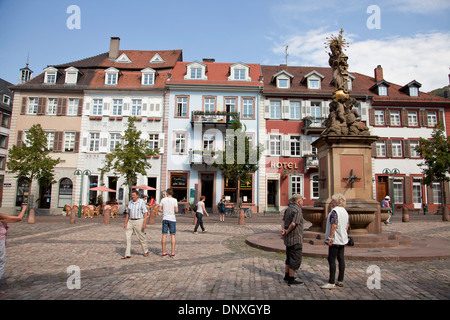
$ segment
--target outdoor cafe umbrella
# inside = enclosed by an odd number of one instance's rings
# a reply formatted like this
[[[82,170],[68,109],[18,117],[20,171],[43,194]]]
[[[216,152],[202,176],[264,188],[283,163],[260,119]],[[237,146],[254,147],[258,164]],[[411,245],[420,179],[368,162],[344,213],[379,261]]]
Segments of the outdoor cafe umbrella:
[[[110,192],[116,192],[116,190],[111,189],[104,186],[97,186],[99,187],[95,187],[88,189],[91,191]]]
[[[154,188],[146,185],[138,185],[140,186],[135,186],[131,188],[134,189],[149,190],[158,190]]]

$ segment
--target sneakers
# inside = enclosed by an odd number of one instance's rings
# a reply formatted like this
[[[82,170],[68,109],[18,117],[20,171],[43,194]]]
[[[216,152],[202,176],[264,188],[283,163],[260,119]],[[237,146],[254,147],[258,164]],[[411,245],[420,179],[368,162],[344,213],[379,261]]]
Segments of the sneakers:
[[[343,282],[339,281],[338,281],[334,284],[339,287],[344,287],[344,286]]]
[[[304,282],[296,280],[293,276],[292,278],[290,278],[287,282],[287,283],[289,286],[292,285],[304,285]]]
[[[321,289],[335,289],[336,287],[336,285],[335,284],[327,283],[323,285],[322,284]]]

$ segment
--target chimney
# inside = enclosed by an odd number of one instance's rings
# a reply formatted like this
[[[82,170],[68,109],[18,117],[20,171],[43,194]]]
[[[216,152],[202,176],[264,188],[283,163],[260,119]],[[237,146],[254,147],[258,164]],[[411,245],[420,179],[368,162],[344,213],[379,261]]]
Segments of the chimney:
[[[380,64],[379,66],[378,64],[377,68],[374,69],[374,72],[375,82],[377,82],[377,83],[383,80],[384,80],[383,77],[383,70]]]
[[[203,58],[203,62],[206,62],[204,63],[209,62],[214,63],[215,61],[215,59],[213,58]]]
[[[114,60],[118,58],[119,54],[120,37],[111,37],[110,44],[109,54],[109,58],[110,60]]]

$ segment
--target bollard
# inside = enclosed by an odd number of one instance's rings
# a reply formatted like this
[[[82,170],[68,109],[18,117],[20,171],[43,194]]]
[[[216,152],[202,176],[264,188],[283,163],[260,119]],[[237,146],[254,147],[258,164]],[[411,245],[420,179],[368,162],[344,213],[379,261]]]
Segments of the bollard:
[[[442,221],[449,221],[449,209],[446,205],[445,207],[443,207],[442,217]]]
[[[239,211],[239,216],[238,225],[245,225],[245,216],[244,209],[241,208]]]
[[[105,210],[104,208],[103,215],[103,224],[107,224],[106,225],[110,224],[111,213],[111,209],[110,208],[106,208]]]
[[[403,206],[402,211],[402,222],[409,222],[409,209],[405,206]]]
[[[70,224],[75,224],[76,222],[76,218],[77,210],[75,209],[70,209],[69,212],[70,220]]]
[[[29,210],[28,219],[28,223],[30,224],[34,224],[35,222],[35,209],[31,209]]]
[[[148,224],[151,225],[155,224],[155,216],[153,212],[154,211],[149,211]]]

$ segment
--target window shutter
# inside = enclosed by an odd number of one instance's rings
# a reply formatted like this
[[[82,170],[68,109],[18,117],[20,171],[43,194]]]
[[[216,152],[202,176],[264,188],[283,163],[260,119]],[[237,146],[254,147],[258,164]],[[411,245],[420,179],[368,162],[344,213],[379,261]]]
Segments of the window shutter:
[[[391,139],[387,139],[386,142],[386,157],[391,158],[392,156],[392,141]]]
[[[57,107],[57,111],[56,115],[58,116],[62,116],[63,114],[63,98],[58,98]]]
[[[162,154],[164,153],[164,133],[160,133],[159,136],[159,153]]]
[[[446,198],[446,203],[449,204],[450,202],[450,182],[444,182],[444,186]]]
[[[412,202],[411,196],[412,192],[411,187],[411,177],[407,176],[409,177],[405,177],[404,182],[404,193],[405,197],[404,198],[405,204],[411,204]]]
[[[105,103],[103,104],[102,115],[107,116],[111,115],[110,114],[110,103]]]
[[[313,137],[306,136],[302,136],[301,140],[302,142],[302,156],[304,156],[308,154],[312,154],[312,148],[311,144],[312,140],[310,139]]]
[[[81,152],[87,152],[88,148],[88,133],[86,132],[85,131],[82,135],[82,141]]]
[[[321,102],[322,110],[322,118],[324,118],[324,119],[328,118],[329,114],[329,101],[323,101]]]
[[[16,143],[17,147],[21,147],[22,144],[24,131],[20,130],[19,129],[17,136],[17,141]],[[26,99],[25,97],[24,99]]]
[[[432,186],[426,186],[427,198],[427,202],[428,204],[432,204],[434,203],[433,198],[433,190]]]
[[[76,132],[75,135],[74,152],[77,153],[79,152],[80,146],[80,132]]]
[[[102,153],[107,153],[108,151],[108,140],[107,133],[100,133],[100,139],[99,152]]]
[[[391,124],[391,116],[390,111],[391,110],[387,109],[385,111],[385,124],[386,126],[390,126]]]
[[[369,112],[369,124],[370,126],[374,126],[375,124],[375,111],[374,109],[370,109]]]
[[[46,103],[47,99],[42,97],[40,97],[39,99],[38,97],[38,102],[37,115],[45,115],[46,113]]]
[[[130,103],[124,103],[123,106],[123,116],[129,116],[130,114]]]
[[[371,146],[372,147],[371,154],[372,157],[376,157],[377,156],[376,147],[376,142],[373,142]]]
[[[305,102],[304,100],[305,110],[305,116],[311,116],[311,101],[307,100]]]
[[[427,121],[425,120],[427,117],[427,115],[425,111],[421,110],[419,110],[418,113],[418,123],[419,127],[427,126]]]
[[[55,152],[62,152],[63,150],[63,146],[64,132],[58,131],[56,132],[55,133],[54,139],[53,150]]]
[[[88,116],[90,115],[90,104],[91,103],[87,102],[85,107],[84,114]]]
[[[290,119],[290,104],[289,100],[282,100],[282,107],[281,105],[282,111],[281,109],[282,114],[281,115],[282,119]]]
[[[407,110],[401,110],[401,118],[402,126],[408,126],[408,114]]]
[[[403,154],[405,158],[410,158],[411,156],[410,141],[409,139],[405,139],[403,142]]]
[[[281,149],[281,156],[290,156],[290,136],[288,135],[281,135],[280,147]]]
[[[444,123],[444,113],[443,111],[439,111],[438,115],[439,113],[438,120],[438,121],[442,121],[440,122]]]
[[[83,110],[83,100],[81,97],[78,101],[78,105],[77,116],[82,116]]]
[[[26,114],[27,104],[27,97],[23,97],[22,99],[21,112],[22,115]]]
[[[270,118],[270,100],[265,100],[264,103],[264,108],[265,118],[268,119]]]

